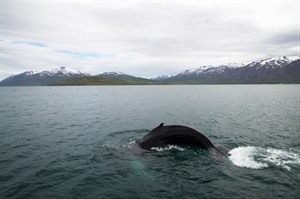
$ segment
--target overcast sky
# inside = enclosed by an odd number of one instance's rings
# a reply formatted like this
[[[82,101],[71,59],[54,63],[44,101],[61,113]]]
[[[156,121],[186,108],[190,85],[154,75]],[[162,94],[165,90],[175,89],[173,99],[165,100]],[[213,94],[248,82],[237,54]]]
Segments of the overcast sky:
[[[163,0],[159,1],[77,1],[54,1],[29,1],[1,0],[1,73],[0,80],[10,75],[30,70],[40,71],[53,69],[62,66],[69,67],[86,73],[95,74],[110,71],[119,71],[138,76],[147,76],[178,73],[184,70],[198,67],[204,65],[216,65],[220,64],[252,61],[275,56],[294,55],[299,55],[299,0],[292,1],[286,0],[244,1],[246,0],[228,1],[201,0],[195,1],[184,0],[180,1]]]

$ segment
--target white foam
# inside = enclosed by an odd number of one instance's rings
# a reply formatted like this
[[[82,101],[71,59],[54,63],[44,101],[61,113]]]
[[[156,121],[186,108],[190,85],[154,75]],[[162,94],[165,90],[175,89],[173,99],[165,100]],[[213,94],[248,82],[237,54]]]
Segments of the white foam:
[[[297,154],[291,151],[287,151],[271,148],[265,148],[250,146],[246,146],[248,147],[240,147],[232,149],[229,153],[230,154],[229,159],[232,163],[236,165],[236,166],[249,168],[254,169],[262,169],[267,168],[273,165],[279,167],[286,169],[289,171],[291,170],[291,165],[300,165],[300,156]]]
[[[159,152],[163,151],[167,151],[174,150],[184,151],[184,149],[178,146],[174,145],[168,145],[164,147],[152,147],[151,150],[159,151]]]
[[[266,149],[267,154],[263,154],[265,160],[268,162],[274,163],[277,166],[282,167],[290,171],[291,169],[291,167],[287,165],[292,165],[292,164],[296,165],[300,165],[300,159],[299,155],[293,152],[280,150],[271,148],[267,148],[269,149]]]
[[[255,161],[255,157],[254,156],[258,153],[258,149],[255,147],[239,147],[234,149],[233,149],[228,153],[230,154],[229,158],[233,164],[237,165],[237,166],[250,168],[255,169],[260,169],[268,167],[269,166],[265,163],[263,163]]]
[[[135,144],[136,142],[137,141],[133,140],[129,142],[129,145]]]

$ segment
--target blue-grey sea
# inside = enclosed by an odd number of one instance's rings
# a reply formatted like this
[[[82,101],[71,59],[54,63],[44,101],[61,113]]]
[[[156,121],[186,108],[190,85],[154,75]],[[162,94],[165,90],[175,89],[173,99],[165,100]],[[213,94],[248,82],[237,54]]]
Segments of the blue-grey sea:
[[[0,198],[38,199],[49,198],[67,199],[76,198],[94,199],[99,198],[171,198],[189,199],[194,198],[270,198],[274,199],[299,198],[300,192],[300,85],[177,85],[175,86],[96,86],[62,87],[0,87]],[[227,152],[223,155],[215,154],[208,150],[185,146],[167,146],[163,148],[154,148],[149,151],[140,149],[136,142],[163,121],[166,125],[184,125],[194,128],[206,136],[218,147]]]

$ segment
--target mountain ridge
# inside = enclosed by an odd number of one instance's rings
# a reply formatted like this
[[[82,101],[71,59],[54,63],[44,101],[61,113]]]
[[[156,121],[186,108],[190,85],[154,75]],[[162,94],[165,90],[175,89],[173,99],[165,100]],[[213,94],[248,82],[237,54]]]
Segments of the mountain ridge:
[[[201,66],[197,68],[185,70],[175,75],[161,75],[147,78],[137,77],[120,72],[106,72],[96,75],[92,75],[64,67],[60,67],[50,71],[44,71],[40,72],[32,71],[26,71],[22,73],[8,77],[0,82],[0,86],[42,86],[59,83],[68,80],[68,84],[72,84],[69,79],[76,78],[78,83],[78,78],[89,77],[94,77],[92,82],[97,82],[110,84],[111,83],[115,84],[115,81],[107,81],[109,80],[124,80],[124,84],[148,84],[226,84],[231,83],[235,84],[254,83],[300,83],[300,56],[284,56],[280,57],[276,57],[245,63],[237,63],[225,64],[214,66]],[[100,81],[100,79],[105,79],[105,81]],[[94,78],[99,78],[99,81],[98,81]],[[122,81],[117,82],[121,84],[122,84]],[[84,81],[89,81],[88,78]]]
[[[1,81],[0,84],[2,86],[46,86],[53,83],[65,80],[69,78],[72,78],[85,76],[89,76],[89,74],[82,73],[78,71],[72,69],[68,69],[65,67],[59,67],[59,68],[49,71],[35,72],[37,71],[26,71],[22,73],[15,75],[13,75]]]
[[[208,67],[204,66],[194,69],[186,70],[178,74],[173,77],[167,80],[171,83],[179,83],[202,84],[204,83],[209,84],[235,84],[239,83],[243,84],[248,83],[252,84],[261,83],[300,83],[300,62],[299,64],[300,57],[298,56],[288,57],[284,56],[282,57],[278,57],[260,60],[238,65],[221,65],[212,67]]]

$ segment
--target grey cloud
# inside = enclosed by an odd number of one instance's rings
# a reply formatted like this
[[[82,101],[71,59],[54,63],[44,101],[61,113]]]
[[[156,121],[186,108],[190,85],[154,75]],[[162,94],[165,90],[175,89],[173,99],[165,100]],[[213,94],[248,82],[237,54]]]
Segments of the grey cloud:
[[[298,26],[298,30],[287,31],[287,32],[277,34],[271,37],[269,41],[273,44],[276,45],[299,45],[300,35],[300,30]]]

